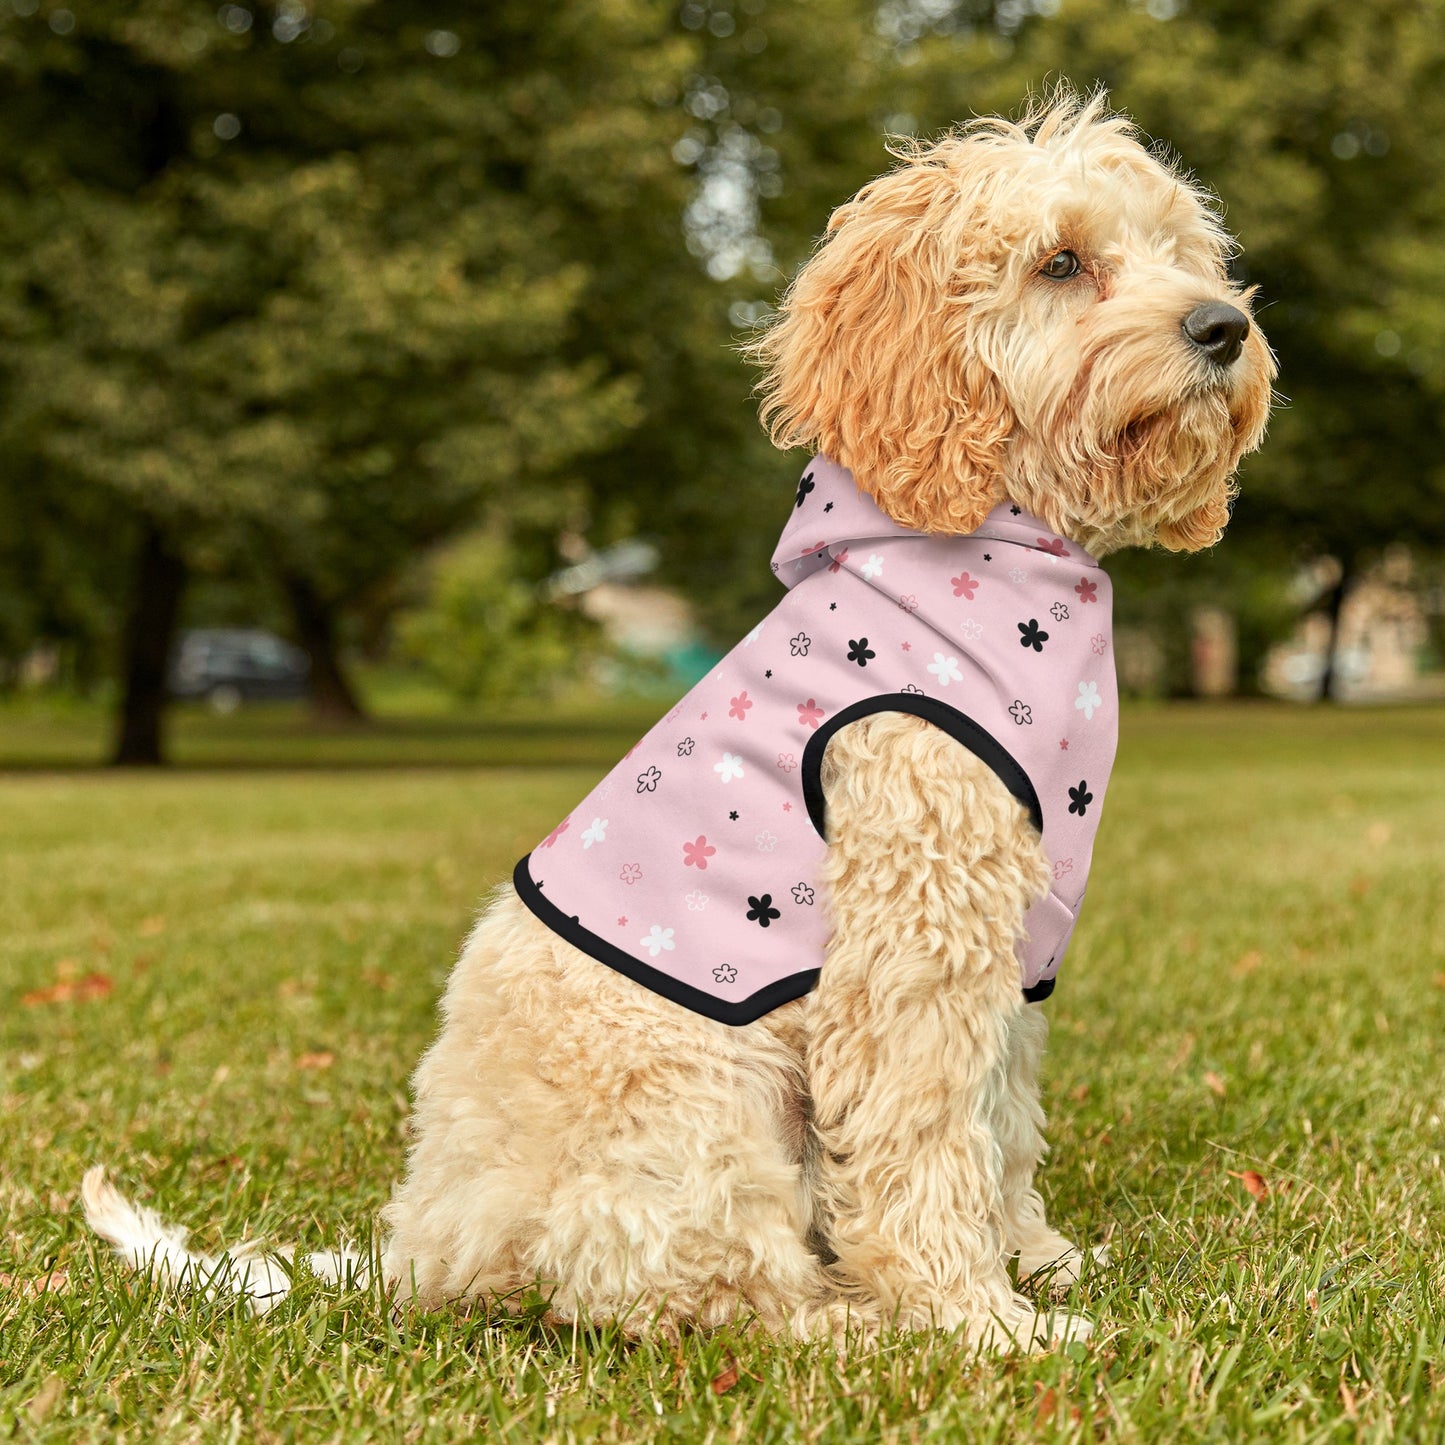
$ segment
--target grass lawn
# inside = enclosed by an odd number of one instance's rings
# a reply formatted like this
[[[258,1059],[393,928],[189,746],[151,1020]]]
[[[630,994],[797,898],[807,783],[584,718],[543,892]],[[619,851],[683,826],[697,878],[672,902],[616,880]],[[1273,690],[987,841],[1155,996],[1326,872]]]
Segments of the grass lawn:
[[[1128,711],[1087,908],[1055,999],[1046,1091],[1055,1151],[1044,1182],[1058,1226],[1086,1243],[1109,1238],[1113,1258],[1084,1281],[1076,1304],[1099,1322],[1092,1344],[1040,1359],[975,1361],[950,1337],[911,1336],[839,1364],[830,1351],[720,1336],[672,1351],[453,1312],[396,1319],[373,1293],[329,1291],[308,1279],[265,1320],[223,1304],[159,1295],[88,1242],[75,1209],[82,1169],[106,1160],[135,1197],[192,1226],[203,1248],[252,1232],[318,1247],[365,1231],[403,1162],[407,1073],[432,1033],[434,1001],[479,898],[633,740],[654,709],[513,719],[496,727],[432,723],[317,741],[285,714],[185,722],[176,753],[193,767],[158,777],[53,769],[86,756],[92,723],[0,717],[0,755],[29,763],[0,781],[0,1439],[55,1440],[789,1440],[1434,1441],[1445,1439],[1445,1088],[1445,710],[1292,710],[1263,707]]]

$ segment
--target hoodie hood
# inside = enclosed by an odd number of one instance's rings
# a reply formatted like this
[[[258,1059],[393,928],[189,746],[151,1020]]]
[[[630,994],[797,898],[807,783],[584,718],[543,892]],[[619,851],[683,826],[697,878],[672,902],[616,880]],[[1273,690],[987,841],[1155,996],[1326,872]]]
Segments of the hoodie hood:
[[[824,566],[867,543],[906,538],[944,544],[953,539],[952,534],[931,534],[904,527],[887,517],[872,498],[858,486],[851,472],[820,455],[809,463],[798,484],[793,506],[772,557],[771,569],[781,582],[789,589]],[[1088,568],[1098,568],[1098,562],[1077,544],[1058,535],[1033,516],[1007,501],[994,508],[972,537],[993,539],[1070,559]]]

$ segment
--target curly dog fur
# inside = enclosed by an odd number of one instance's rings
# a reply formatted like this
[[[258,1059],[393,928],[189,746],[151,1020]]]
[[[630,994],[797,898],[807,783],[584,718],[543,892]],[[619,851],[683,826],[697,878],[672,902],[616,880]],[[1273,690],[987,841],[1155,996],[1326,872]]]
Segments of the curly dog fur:
[[[1027,814],[984,763],[918,718],[881,713],[839,731],[825,757],[832,937],[816,990],[745,1027],[729,1028],[666,1001],[573,949],[502,887],[475,927],[444,995],[441,1033],[418,1067],[408,1172],[386,1210],[385,1272],[400,1296],[423,1304],[510,1295],[542,1282],[558,1319],[620,1320],[628,1330],[667,1334],[747,1316],[768,1330],[834,1338],[892,1327],[963,1327],[975,1345],[1038,1346],[1087,1334],[1085,1319],[1044,1315],[1012,1286],[1006,1264],[1075,1277],[1080,1253],[1047,1223],[1034,1175],[1045,1148],[1037,1084],[1045,1015],[1022,1001],[1014,946],[1027,908],[1047,889],[1047,861]],[[1209,200],[1102,103],[1061,92],[1015,123],[990,118],[899,152],[899,164],[840,208],[751,353],[764,369],[763,415],[779,447],[810,446],[845,466],[894,520],[925,532],[970,533],[999,501],[1011,499],[1097,555],[1125,545],[1210,546],[1227,522],[1234,468],[1264,433],[1274,362],[1256,327],[1226,366],[1204,357],[1183,332],[1184,317],[1207,302],[1249,308],[1226,274],[1230,243]],[[99,1228],[117,1238],[116,1197],[97,1174],[87,1181]]]

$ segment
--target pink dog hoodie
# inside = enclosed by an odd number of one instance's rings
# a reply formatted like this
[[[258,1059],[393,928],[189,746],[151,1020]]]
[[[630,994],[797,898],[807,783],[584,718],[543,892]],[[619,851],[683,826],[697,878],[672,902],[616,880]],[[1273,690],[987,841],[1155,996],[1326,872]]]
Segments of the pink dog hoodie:
[[[897,526],[858,488],[849,472],[818,456],[804,473],[772,564],[788,595],[664,717],[514,871],[517,893],[542,921],[581,950],[673,1001],[728,1025],[746,1024],[810,990],[819,977],[830,929],[819,874],[826,847],[821,765],[826,744],[840,727],[880,710],[914,714],[947,733],[991,766],[1038,826],[1053,875],[1052,890],[1028,911],[1018,952],[1024,994],[1034,1002],[1050,994],[1085,890],[1093,842],[1118,739],[1110,583],[1095,560],[1005,502],[967,537],[926,535]]]

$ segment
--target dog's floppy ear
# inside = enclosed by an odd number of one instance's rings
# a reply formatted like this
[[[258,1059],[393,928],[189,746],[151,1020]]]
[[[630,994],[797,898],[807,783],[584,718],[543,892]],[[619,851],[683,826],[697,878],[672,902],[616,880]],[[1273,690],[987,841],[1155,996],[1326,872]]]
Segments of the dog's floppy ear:
[[[826,238],[794,279],[771,326],[747,350],[764,367],[762,416],[775,446],[816,448],[847,469],[893,519],[918,531],[972,533],[1003,496],[999,469],[1013,419],[999,382],[978,354],[970,323],[966,193],[968,139],[953,138],[909,154],[905,164],[867,186],[832,216]]]

